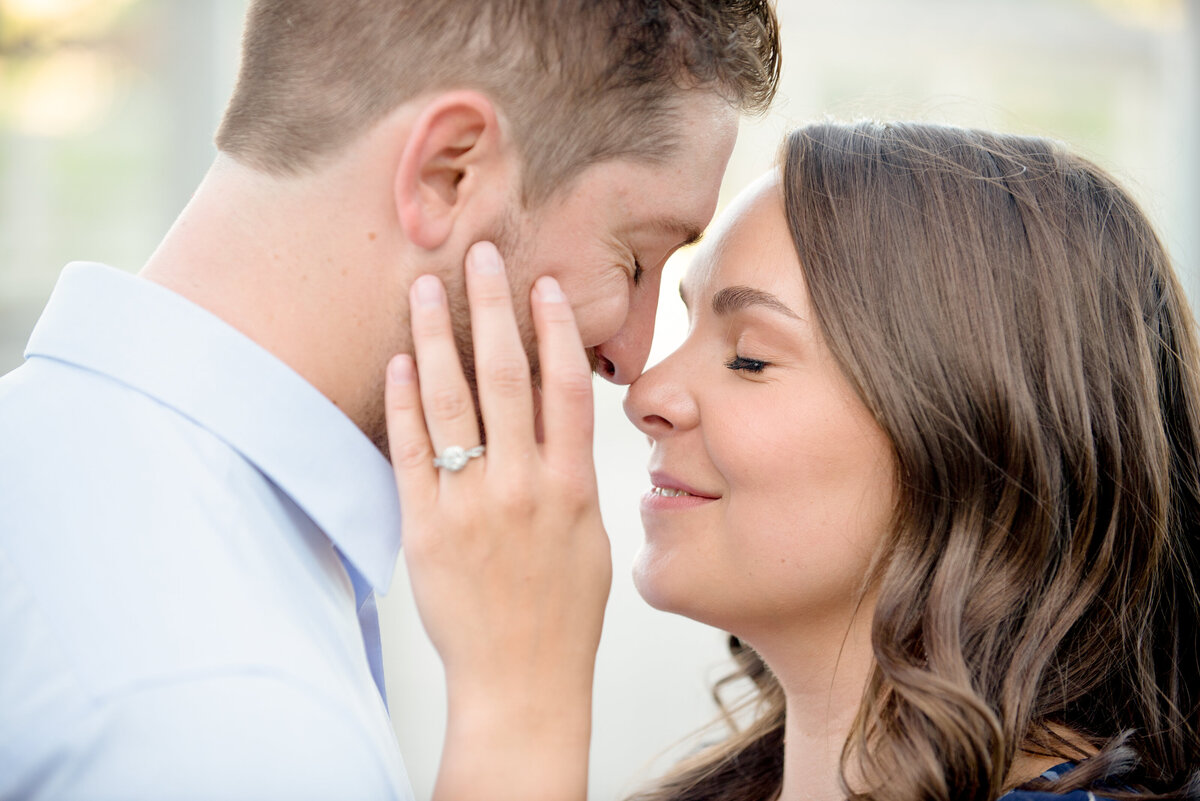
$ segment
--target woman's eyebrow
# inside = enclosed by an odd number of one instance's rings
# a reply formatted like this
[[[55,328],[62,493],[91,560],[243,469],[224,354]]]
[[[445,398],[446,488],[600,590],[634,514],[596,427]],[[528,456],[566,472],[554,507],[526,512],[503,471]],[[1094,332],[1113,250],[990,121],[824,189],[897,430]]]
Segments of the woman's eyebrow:
[[[714,294],[712,301],[712,311],[718,315],[726,315],[753,306],[762,306],[786,316],[799,321],[803,319],[776,296],[765,291],[746,286],[733,286],[722,289]]]

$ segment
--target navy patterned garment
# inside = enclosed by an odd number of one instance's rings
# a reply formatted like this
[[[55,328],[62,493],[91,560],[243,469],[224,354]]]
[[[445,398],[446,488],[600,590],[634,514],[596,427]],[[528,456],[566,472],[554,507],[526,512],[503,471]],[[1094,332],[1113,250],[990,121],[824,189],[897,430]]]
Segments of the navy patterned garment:
[[[1058,793],[1039,791],[1030,791],[1017,789],[1003,795],[997,801],[1106,801],[1105,797],[1097,796],[1094,792],[1087,790],[1076,790],[1066,793]],[[1075,767],[1074,763],[1067,762],[1045,771],[1041,776],[1051,779],[1057,779],[1063,774]]]

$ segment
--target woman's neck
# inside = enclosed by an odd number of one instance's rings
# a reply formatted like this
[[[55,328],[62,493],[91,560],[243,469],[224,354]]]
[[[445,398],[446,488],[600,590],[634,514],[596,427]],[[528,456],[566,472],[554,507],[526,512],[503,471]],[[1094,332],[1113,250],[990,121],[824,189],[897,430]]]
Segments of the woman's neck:
[[[840,801],[846,797],[841,781],[842,752],[854,725],[875,662],[870,639],[873,604],[863,603],[852,618],[821,628],[810,625],[803,631],[764,637],[752,643],[781,684],[786,700],[786,712],[783,777],[778,801]],[[1043,755],[1033,748],[1017,753],[1004,788],[1014,789],[1064,761],[1064,757]],[[1056,726],[1057,734],[1083,757],[1096,752],[1083,736]],[[846,764],[847,780],[853,789],[859,783],[853,756]]]
[[[863,603],[855,613],[825,626],[808,626],[804,632],[793,632],[753,644],[779,681],[786,698],[784,769],[780,801],[820,801],[846,798],[840,780],[841,753],[855,721],[874,662],[870,640],[871,605]],[[853,765],[848,779],[853,783]]]

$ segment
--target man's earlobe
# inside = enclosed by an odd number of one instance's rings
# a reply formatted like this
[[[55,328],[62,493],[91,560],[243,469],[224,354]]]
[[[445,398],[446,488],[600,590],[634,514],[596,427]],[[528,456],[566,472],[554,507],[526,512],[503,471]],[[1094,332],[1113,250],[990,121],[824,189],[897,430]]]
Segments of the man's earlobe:
[[[414,244],[428,250],[436,249],[448,239],[456,221],[475,188],[479,172],[499,156],[499,121],[493,105],[484,95],[471,91],[455,91],[438,96],[424,109],[415,122],[402,152],[395,179],[394,193],[398,218],[406,238]]]

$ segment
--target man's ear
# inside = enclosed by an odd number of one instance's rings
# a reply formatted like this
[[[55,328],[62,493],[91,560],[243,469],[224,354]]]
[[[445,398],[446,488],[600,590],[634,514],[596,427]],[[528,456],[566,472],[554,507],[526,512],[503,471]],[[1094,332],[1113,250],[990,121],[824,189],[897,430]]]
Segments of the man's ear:
[[[480,177],[498,164],[501,157],[501,138],[498,116],[491,100],[477,92],[462,90],[439,95],[423,109],[413,125],[399,161],[394,186],[395,201],[400,224],[407,239],[419,247],[433,251],[449,238],[456,220],[473,193],[480,192]]]

